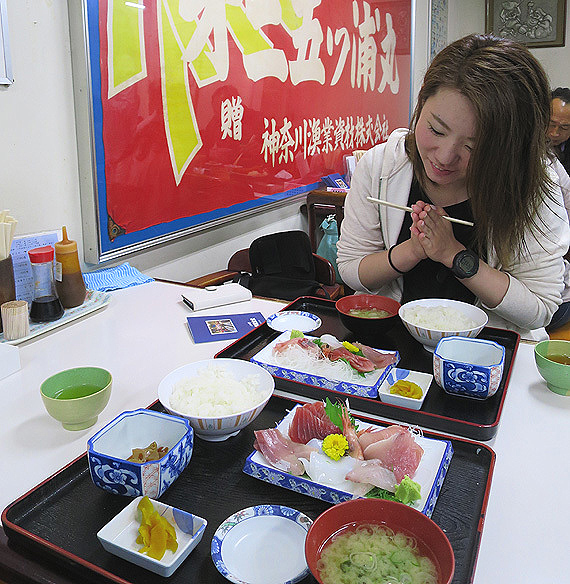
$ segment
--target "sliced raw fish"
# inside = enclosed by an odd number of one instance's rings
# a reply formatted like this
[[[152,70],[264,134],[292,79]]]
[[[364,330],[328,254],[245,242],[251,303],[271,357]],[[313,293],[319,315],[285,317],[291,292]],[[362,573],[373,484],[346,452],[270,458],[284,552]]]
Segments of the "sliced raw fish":
[[[385,467],[381,461],[376,459],[370,459],[372,460],[356,461],[351,471],[347,474],[345,478],[354,482],[370,484],[375,486],[381,488],[394,492],[396,485],[400,482],[397,478],[394,472]]]
[[[296,337],[282,342],[276,343],[273,349],[273,354],[277,354],[281,353],[285,351],[289,348],[293,346],[299,346],[310,354],[314,356],[322,356],[322,352],[318,345],[313,342],[305,337]]]
[[[376,370],[374,363],[371,360],[353,353],[344,347],[339,347],[330,351],[327,356],[332,362],[341,359],[346,359],[355,370],[364,373]]]
[[[400,425],[392,425],[382,429],[368,428],[358,433],[358,439],[363,450],[367,448],[369,445],[379,441],[385,440],[396,434],[408,431]]]
[[[373,348],[358,342],[352,343],[361,350],[364,356],[368,359],[373,362],[376,368],[384,368],[391,364],[396,362],[396,352],[383,353]]]
[[[289,438],[285,436],[276,428],[254,431],[255,437],[254,447],[274,466],[279,469],[299,477],[304,473],[304,467],[299,457],[310,458],[311,451],[316,450],[303,444],[295,444]]]
[[[409,430],[402,428],[401,431],[391,430],[391,435],[383,440],[379,440],[370,444],[363,450],[365,460],[377,459],[381,461],[382,465],[393,471],[398,483],[407,475],[411,478],[413,478],[423,455],[423,449],[415,442],[413,434]]]
[[[313,438],[322,439],[331,434],[341,433],[341,431],[336,425],[332,423],[325,411],[325,404],[321,401],[307,404],[296,408],[294,416],[289,427],[289,438],[296,443],[305,444]]]

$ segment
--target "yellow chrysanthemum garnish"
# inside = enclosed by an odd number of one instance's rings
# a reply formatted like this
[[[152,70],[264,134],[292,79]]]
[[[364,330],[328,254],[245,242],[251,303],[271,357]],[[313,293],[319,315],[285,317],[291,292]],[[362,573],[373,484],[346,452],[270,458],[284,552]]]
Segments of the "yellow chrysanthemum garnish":
[[[340,434],[330,434],[324,438],[322,445],[322,449],[325,454],[334,460],[338,460],[345,454],[349,447],[348,442],[344,435]]]
[[[349,351],[353,353],[359,353],[360,351],[360,349],[359,348],[348,341],[343,341],[342,343],[345,348]]]

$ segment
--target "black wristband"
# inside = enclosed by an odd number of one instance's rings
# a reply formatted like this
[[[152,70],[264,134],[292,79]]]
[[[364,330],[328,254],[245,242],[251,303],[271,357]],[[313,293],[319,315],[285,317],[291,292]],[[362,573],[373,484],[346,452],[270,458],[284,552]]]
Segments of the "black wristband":
[[[395,267],[392,261],[391,255],[393,250],[396,246],[397,245],[394,245],[388,249],[388,262],[392,269],[398,273],[400,274],[404,274],[407,272],[402,271]]]

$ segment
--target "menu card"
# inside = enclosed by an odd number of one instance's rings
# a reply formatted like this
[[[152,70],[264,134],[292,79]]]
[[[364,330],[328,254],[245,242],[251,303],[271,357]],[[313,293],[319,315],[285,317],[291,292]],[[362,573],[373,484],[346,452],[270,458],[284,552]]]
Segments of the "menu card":
[[[258,326],[264,323],[265,319],[260,312],[250,312],[238,314],[187,317],[188,325],[191,334],[195,343],[201,343],[215,341],[236,339],[240,338]]]

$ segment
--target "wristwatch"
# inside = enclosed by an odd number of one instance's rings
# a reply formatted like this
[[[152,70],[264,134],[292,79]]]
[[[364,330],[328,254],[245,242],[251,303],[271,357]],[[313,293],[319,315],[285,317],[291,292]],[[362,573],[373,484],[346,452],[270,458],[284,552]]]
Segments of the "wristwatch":
[[[462,279],[473,277],[477,272],[479,267],[479,257],[471,250],[465,249],[455,255],[451,269],[452,272],[457,278]]]

